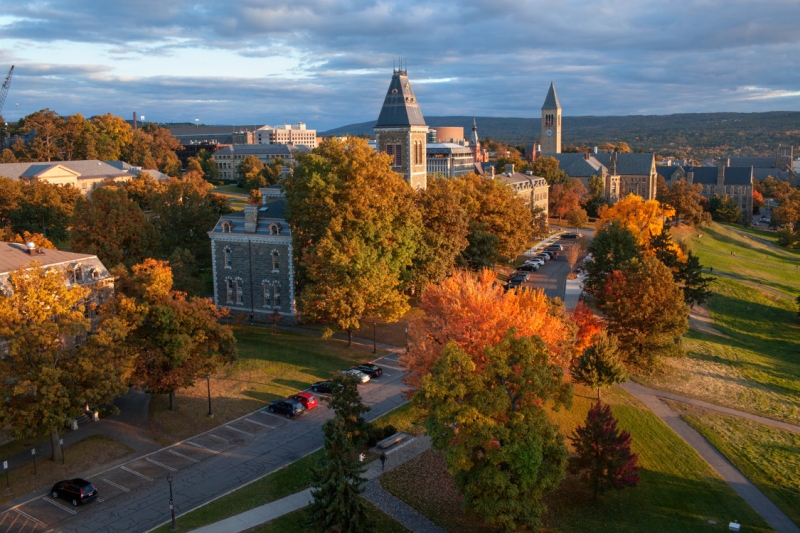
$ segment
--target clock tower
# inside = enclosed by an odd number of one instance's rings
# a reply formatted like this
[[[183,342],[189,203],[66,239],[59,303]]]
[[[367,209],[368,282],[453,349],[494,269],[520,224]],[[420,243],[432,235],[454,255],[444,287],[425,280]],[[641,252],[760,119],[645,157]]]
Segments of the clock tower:
[[[562,110],[552,82],[541,110],[542,115],[541,138],[541,153],[545,155],[561,153],[561,120]]]

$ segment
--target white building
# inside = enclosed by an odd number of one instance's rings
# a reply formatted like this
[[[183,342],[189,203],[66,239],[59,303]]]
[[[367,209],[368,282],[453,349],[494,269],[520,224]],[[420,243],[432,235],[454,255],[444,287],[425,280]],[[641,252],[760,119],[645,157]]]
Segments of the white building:
[[[213,156],[218,166],[220,173],[220,179],[227,180],[237,180],[237,168],[243,159],[248,156],[255,156],[266,165],[270,165],[276,157],[281,159],[285,167],[293,167],[295,163],[295,153],[310,153],[310,148],[305,146],[287,145],[257,144],[253,145],[235,145],[227,146],[215,152]]]
[[[475,171],[475,167],[472,150],[467,146],[453,143],[428,143],[426,147],[427,163],[427,174],[441,174],[445,177],[455,177]]]
[[[256,144],[289,144],[306,146],[312,149],[317,147],[317,141],[316,130],[307,129],[305,123],[299,122],[295,124],[286,124],[274,127],[267,125],[261,127],[256,130]]]

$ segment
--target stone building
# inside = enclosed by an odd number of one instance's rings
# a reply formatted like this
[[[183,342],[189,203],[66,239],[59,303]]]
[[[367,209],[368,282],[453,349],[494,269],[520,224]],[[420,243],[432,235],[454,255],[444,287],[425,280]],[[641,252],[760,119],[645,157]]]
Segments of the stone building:
[[[770,176],[781,181],[787,181],[795,188],[798,184],[798,175],[796,171],[793,167],[794,163],[793,158],[793,146],[778,145],[775,157],[732,157],[726,158],[722,161],[727,161],[730,167],[753,167],[753,178],[759,180],[763,180]]]
[[[408,79],[407,70],[395,69],[378,119],[374,129],[376,137],[376,149],[391,156],[393,170],[401,174],[415,189],[426,188],[427,174],[427,138],[428,128]]]
[[[619,200],[621,187],[619,175],[610,174],[607,168],[596,159],[589,154],[583,153],[562,153],[549,155],[559,161],[559,169],[563,170],[570,178],[579,179],[588,191],[591,178],[597,176],[603,181],[604,197],[609,203],[614,203]]]
[[[40,180],[56,185],[70,185],[76,187],[85,195],[90,195],[91,191],[108,180],[119,181],[128,181],[142,172],[147,172],[157,179],[166,179],[170,177],[155,170],[143,170],[139,167],[131,166],[124,162],[112,161],[86,160],[79,161],[36,162],[20,163],[8,163],[0,164],[0,176],[16,180],[29,181]]]
[[[293,265],[293,253],[291,231],[285,219],[285,199],[266,199],[262,206],[248,204],[243,212],[224,214],[209,234],[211,242],[214,290],[213,299],[216,306],[228,308],[232,311],[254,316],[257,320],[270,321],[269,316],[279,312],[285,323],[294,323],[296,316]]]
[[[237,169],[242,160],[248,156],[255,156],[266,165],[270,165],[274,159],[280,158],[285,166],[291,168],[296,164],[296,154],[305,153],[310,153],[311,149],[305,146],[262,144],[252,144],[250,145],[235,145],[227,146],[215,152],[213,156],[218,166],[220,174],[220,179],[232,181],[237,179]]]
[[[501,174],[494,174],[494,166],[487,167],[488,171],[485,175],[486,178],[492,179],[496,179],[512,188],[520,199],[532,209],[541,208],[547,216],[548,211],[549,191],[549,186],[546,180],[542,177],[533,175],[532,170],[525,173],[515,172],[513,164],[506,164],[505,171]]]

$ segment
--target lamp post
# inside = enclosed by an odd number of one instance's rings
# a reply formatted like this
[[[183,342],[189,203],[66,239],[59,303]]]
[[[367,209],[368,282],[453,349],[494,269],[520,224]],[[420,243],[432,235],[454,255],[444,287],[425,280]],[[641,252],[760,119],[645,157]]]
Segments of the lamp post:
[[[168,473],[167,478],[169,485],[170,493],[169,504],[171,515],[172,523],[170,528],[173,532],[178,529],[175,516],[173,495],[172,484],[173,478],[171,473]]]
[[[373,320],[373,354],[377,354],[376,335],[376,322],[377,321]]]
[[[208,415],[206,415],[210,418],[214,416],[212,410],[211,401],[210,380],[210,374],[206,374],[207,383],[208,397]]]

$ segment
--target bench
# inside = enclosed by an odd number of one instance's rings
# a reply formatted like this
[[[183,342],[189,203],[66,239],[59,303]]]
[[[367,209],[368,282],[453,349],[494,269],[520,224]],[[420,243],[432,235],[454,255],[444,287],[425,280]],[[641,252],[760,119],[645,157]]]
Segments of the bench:
[[[377,447],[381,449],[386,449],[391,447],[397,444],[407,437],[408,435],[399,432],[385,439],[384,439],[377,443]]]

